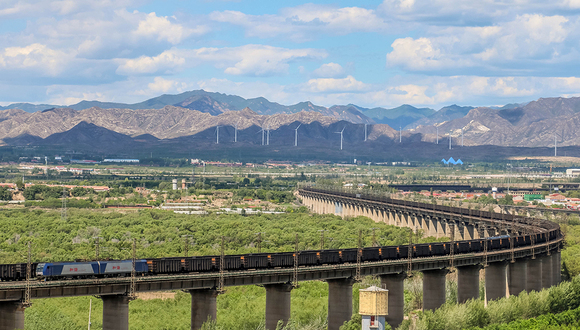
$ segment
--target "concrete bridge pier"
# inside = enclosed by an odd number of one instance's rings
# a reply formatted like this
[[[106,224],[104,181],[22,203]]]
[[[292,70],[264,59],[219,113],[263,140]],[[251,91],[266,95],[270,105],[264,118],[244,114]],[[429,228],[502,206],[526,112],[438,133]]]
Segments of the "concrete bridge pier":
[[[542,262],[542,288],[547,288],[551,287],[552,283],[552,278],[553,272],[552,268],[553,262],[552,260],[554,256],[545,254],[540,257],[540,258]]]
[[[528,281],[528,264],[529,260],[524,258],[520,258],[522,259],[517,259],[517,261],[509,264],[508,273],[508,281],[509,295],[512,296],[512,295],[516,296],[520,294],[521,292],[526,290],[526,286]]]
[[[353,313],[352,294],[352,286],[355,281],[350,278],[345,279],[339,279],[327,280],[329,288],[328,303],[328,330],[338,330],[343,323],[351,319]]]
[[[485,268],[485,283],[486,301],[494,300],[499,299],[506,297],[507,272],[507,261],[501,261],[497,262],[489,263],[488,267]]]
[[[101,298],[103,302],[103,330],[128,330],[129,326],[129,304],[130,298],[126,295],[102,295]]]
[[[561,253],[559,252],[552,252],[552,272],[553,270],[552,277],[552,285],[557,285],[560,283],[561,279]]]
[[[445,303],[446,297],[446,293],[445,289],[447,269],[440,269],[436,270],[430,270],[422,271],[423,275],[423,310],[434,310],[438,308]]]
[[[530,259],[528,262],[527,283],[526,288],[527,292],[534,291],[541,291],[542,287],[542,261],[538,256],[534,259]]]
[[[380,275],[381,287],[388,290],[388,311],[389,313],[386,317],[386,322],[394,329],[402,323],[404,316],[404,280],[407,276],[406,273]]]
[[[218,294],[217,290],[208,289],[210,290],[189,290],[191,297],[191,329],[194,330],[201,329],[203,324],[210,319],[216,321],[217,311],[216,298]]]
[[[458,303],[464,303],[471,299],[478,299],[479,295],[479,273],[482,266],[476,265],[472,265],[468,266],[463,266],[457,267],[457,299]]]
[[[266,305],[265,326],[267,330],[275,330],[279,321],[283,321],[284,326],[287,323],[290,317],[291,307],[291,295],[292,285],[287,283],[282,283],[280,284],[272,284],[264,285],[266,292]]]
[[[24,308],[23,304],[19,301],[12,302],[0,302],[0,330],[7,330],[24,329]]]

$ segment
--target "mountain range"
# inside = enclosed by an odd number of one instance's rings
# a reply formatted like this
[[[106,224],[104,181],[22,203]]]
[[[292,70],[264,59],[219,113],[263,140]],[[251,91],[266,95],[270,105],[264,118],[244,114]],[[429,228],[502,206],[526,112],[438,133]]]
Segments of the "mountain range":
[[[554,141],[560,146],[580,146],[580,98],[576,97],[570,98],[558,98],[542,98],[514,108],[503,108],[498,110],[484,107],[471,109],[466,115],[449,121],[440,122],[433,125],[421,125],[409,130],[410,133],[421,134],[423,141],[436,141],[437,127],[439,131],[439,138],[448,138],[450,134],[454,142],[459,144],[463,136],[463,144],[468,146],[481,145],[490,145],[524,147],[543,147],[554,146]]]
[[[272,138],[270,146],[292,147],[298,135],[301,147],[308,148],[316,155],[316,148],[335,149],[341,135],[347,147],[371,154],[376,150],[414,144],[416,148],[429,150],[437,140],[444,146],[451,136],[453,146],[546,147],[553,147],[555,138],[559,146],[580,146],[580,98],[544,98],[524,104],[511,104],[501,107],[478,107],[451,105],[437,110],[403,105],[394,109],[360,107],[353,104],[325,107],[303,102],[288,106],[269,101],[264,98],[245,99],[238,96],[197,90],[174,95],[164,95],[134,104],[108,103],[97,101],[84,101],[66,107],[49,105],[14,104],[0,109],[0,144],[7,146],[62,146],[70,148],[121,152],[131,146],[154,146],[176,151],[182,146],[196,141],[198,149],[216,150],[218,128],[221,146],[233,142],[237,130],[242,146],[262,145],[262,134],[268,140],[268,133]]]

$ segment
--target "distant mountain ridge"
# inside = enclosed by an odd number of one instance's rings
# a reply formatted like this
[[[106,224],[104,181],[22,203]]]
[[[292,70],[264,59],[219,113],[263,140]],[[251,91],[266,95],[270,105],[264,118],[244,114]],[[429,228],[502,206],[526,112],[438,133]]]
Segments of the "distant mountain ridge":
[[[580,98],[542,98],[528,103],[510,104],[500,107],[479,107],[452,105],[444,107],[437,111],[429,108],[417,108],[407,104],[394,108],[365,108],[353,104],[335,105],[329,108],[318,106],[308,101],[288,106],[269,101],[262,97],[247,99],[234,95],[196,90],[174,95],[162,95],[136,104],[128,104],[94,101],[82,101],[66,108],[47,104],[35,105],[21,103],[1,108],[0,115],[0,141],[8,145],[19,139],[22,143],[33,144],[42,139],[71,130],[82,122],[134,138],[141,137],[141,141],[173,139],[200,134],[217,126],[244,129],[255,126],[273,131],[292,125],[318,123],[324,130],[341,121],[359,125],[370,124],[369,139],[398,139],[395,133],[401,126],[403,130],[402,136],[414,140],[428,142],[437,141],[437,132],[439,132],[439,140],[451,137],[454,144],[532,147],[552,147],[555,135],[558,144],[564,146],[580,145]],[[80,126],[88,129],[93,126]]]
[[[385,124],[395,128],[401,127],[405,127],[422,118],[428,117],[437,112],[435,110],[428,108],[417,108],[407,104],[405,104],[398,107],[390,109],[380,108],[381,107],[370,109],[363,109],[363,113],[374,120],[375,122]]]
[[[314,111],[330,117],[355,123],[374,124],[386,124],[394,128],[402,127],[408,129],[423,125],[432,125],[465,116],[472,107],[452,105],[444,107],[438,111],[428,108],[419,108],[406,104],[390,109],[380,107],[374,108],[365,108],[352,104],[331,106],[330,108],[315,105],[307,101],[288,106],[270,101],[263,97],[247,99],[239,96],[201,90],[195,90],[176,94],[165,94],[137,103],[132,104],[83,100],[75,104],[66,106],[45,104],[16,103],[0,108],[0,110],[15,109],[21,109],[29,113],[56,108],[67,108],[79,111],[92,108],[111,109],[129,109],[134,110],[161,109],[167,106],[176,106],[211,114],[215,116],[228,111],[239,111],[248,107],[260,115],[287,114],[296,113],[302,111]],[[519,104],[510,104],[497,108],[498,110],[516,108]]]
[[[442,123],[438,125],[440,138],[448,138],[450,134],[455,144],[459,143],[463,134],[463,145],[489,145],[527,147],[553,147],[555,137],[559,146],[580,146],[580,98],[563,98],[542,98],[514,108],[504,108],[499,110],[488,108],[473,108],[466,116]],[[409,131],[423,135],[423,141],[436,141],[436,128],[430,124],[429,126],[420,126]]]

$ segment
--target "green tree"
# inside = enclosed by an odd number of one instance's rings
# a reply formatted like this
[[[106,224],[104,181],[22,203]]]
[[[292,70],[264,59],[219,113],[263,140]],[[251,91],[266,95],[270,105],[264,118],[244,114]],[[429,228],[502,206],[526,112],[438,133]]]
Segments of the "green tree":
[[[0,200],[7,201],[13,200],[12,199],[12,192],[6,187],[0,187]]]

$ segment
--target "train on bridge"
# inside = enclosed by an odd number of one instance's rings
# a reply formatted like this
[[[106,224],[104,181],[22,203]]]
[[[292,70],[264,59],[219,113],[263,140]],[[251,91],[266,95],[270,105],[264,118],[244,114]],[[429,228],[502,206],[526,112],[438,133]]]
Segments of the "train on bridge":
[[[412,258],[421,258],[443,256],[452,254],[481,253],[520,247],[543,243],[556,238],[557,232],[549,232],[540,234],[512,237],[505,235],[480,239],[451,242],[438,242],[407,245],[321,250],[311,250],[299,251],[296,259],[296,252],[264,253],[256,253],[240,255],[224,255],[222,264],[221,256],[201,256],[142,259],[135,260],[135,272],[137,276],[164,275],[226,271],[237,271],[251,269],[262,269],[283,268],[362,263]],[[32,263],[29,279],[42,280],[50,280],[131,276],[133,268],[133,260],[101,260],[103,261],[36,263]],[[26,280],[27,263],[18,264],[0,264],[0,281],[19,281]]]

